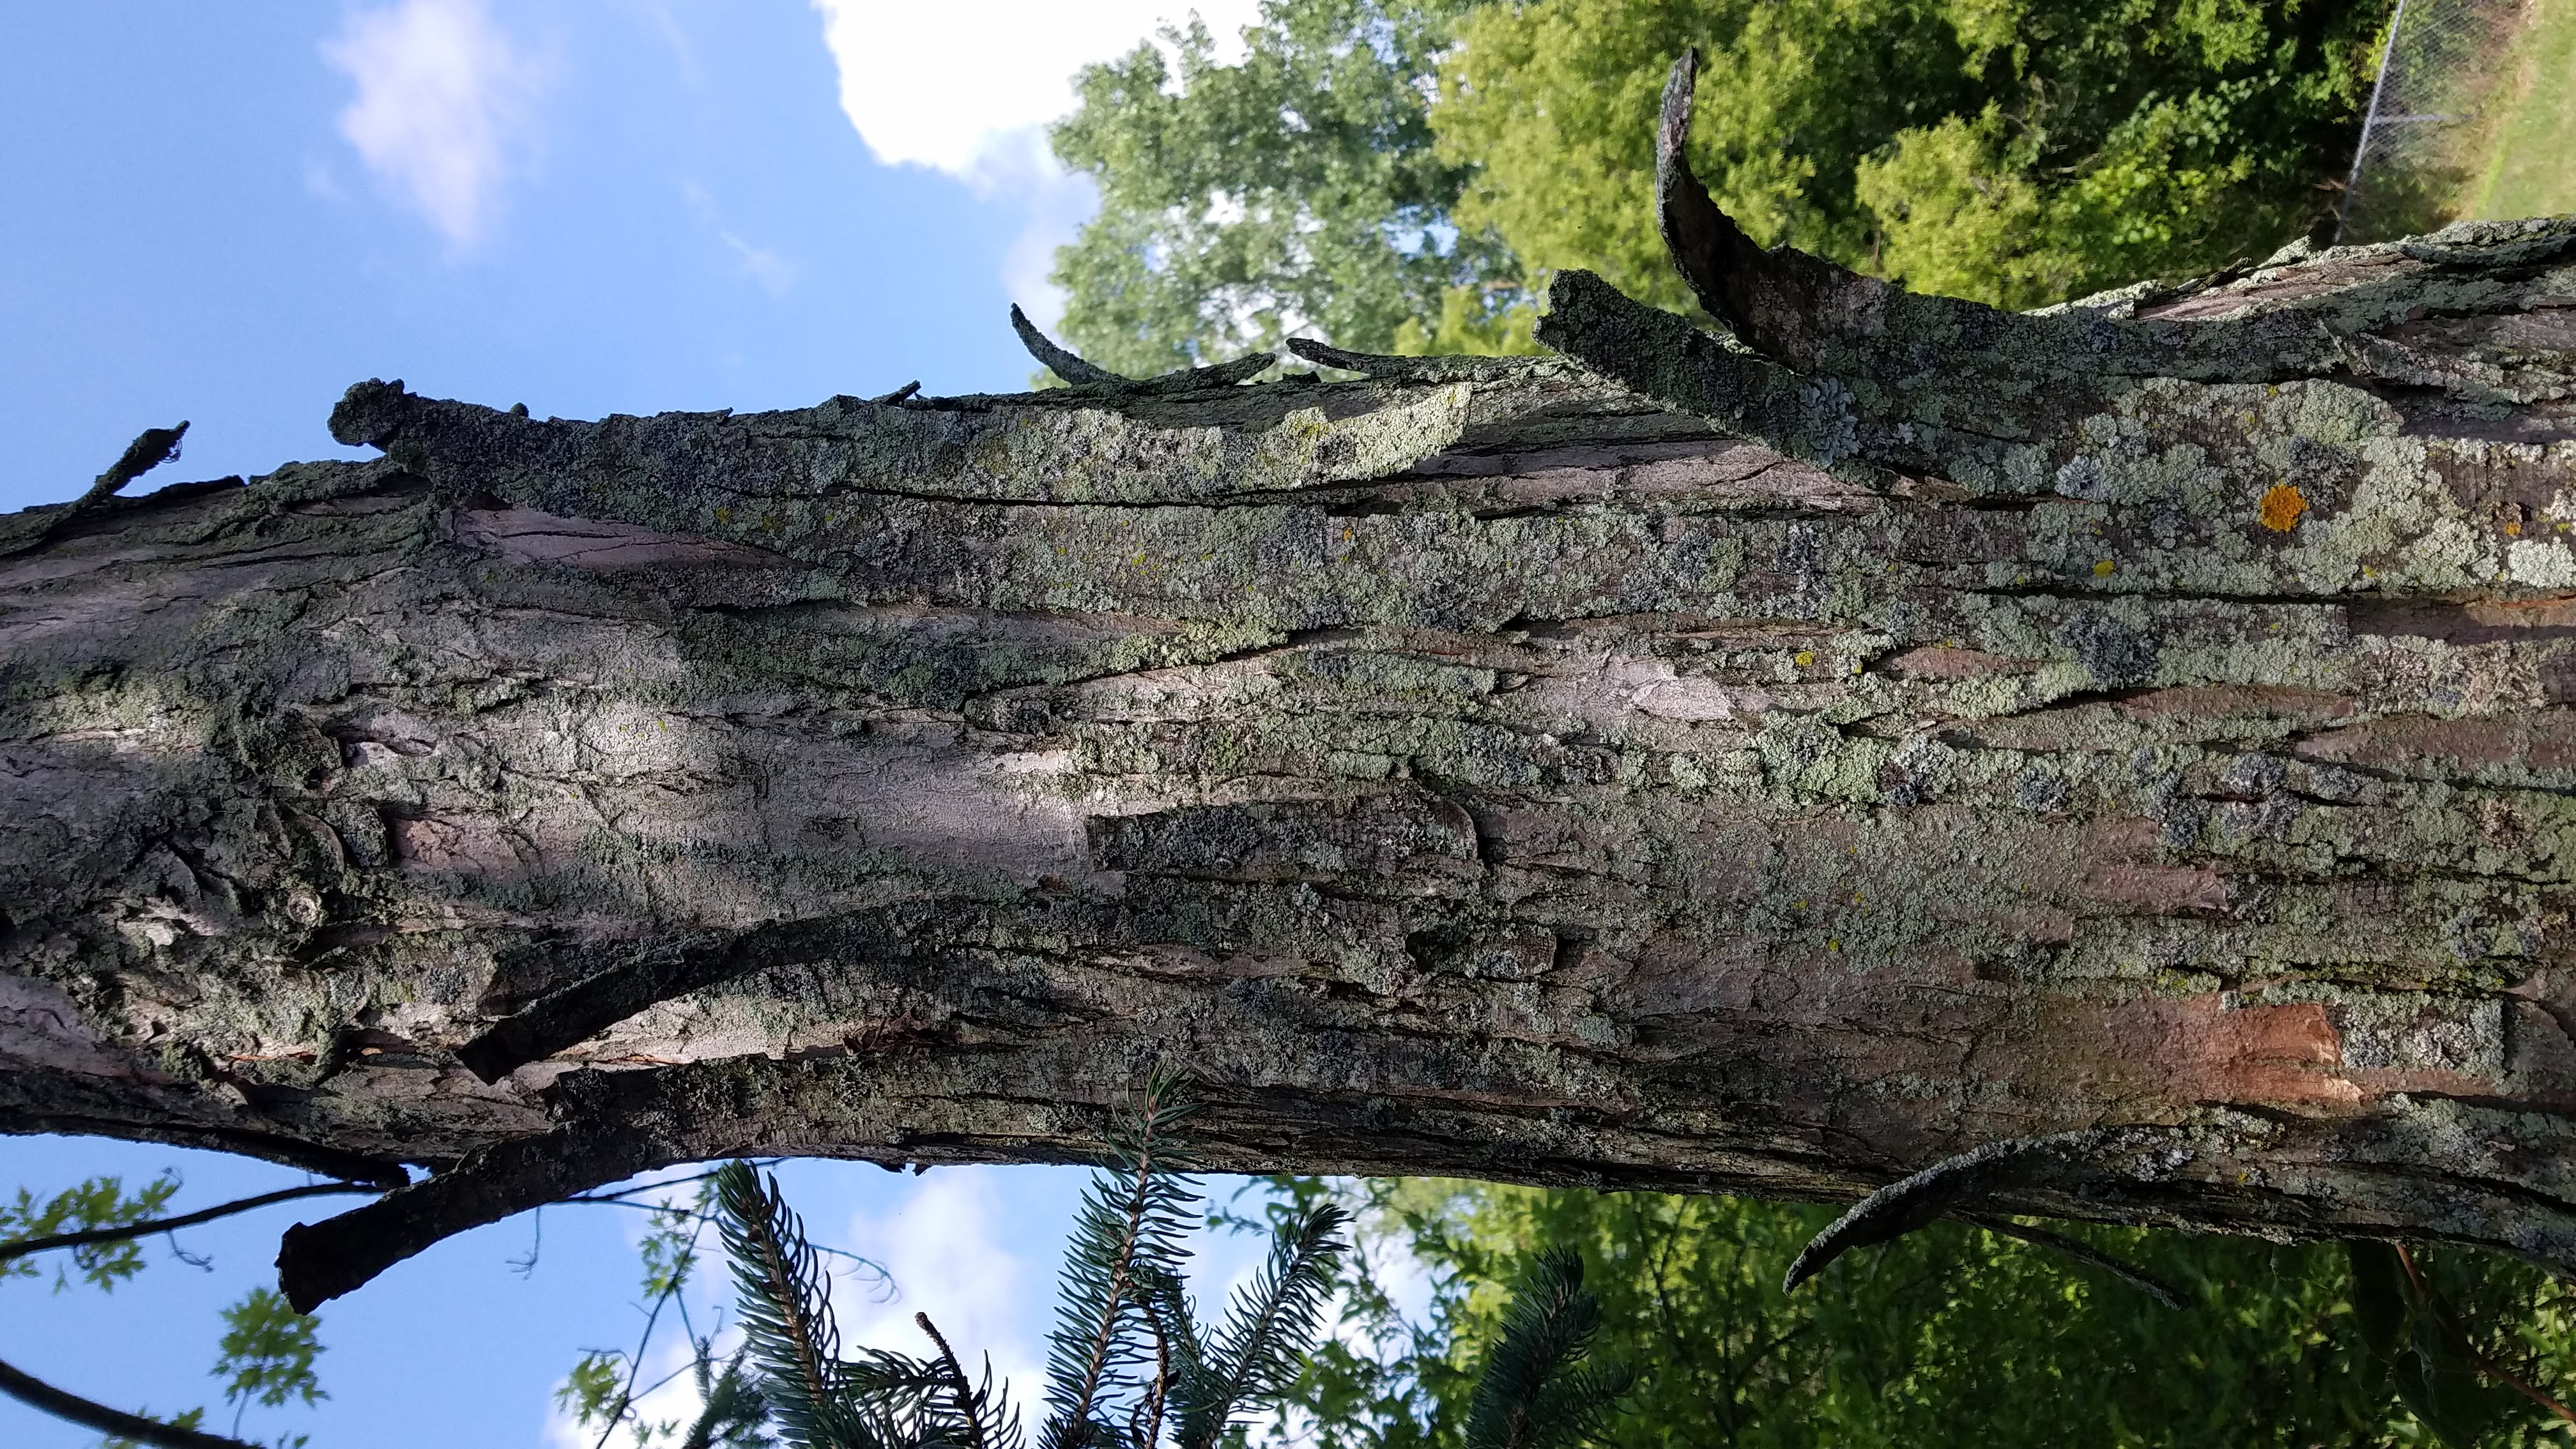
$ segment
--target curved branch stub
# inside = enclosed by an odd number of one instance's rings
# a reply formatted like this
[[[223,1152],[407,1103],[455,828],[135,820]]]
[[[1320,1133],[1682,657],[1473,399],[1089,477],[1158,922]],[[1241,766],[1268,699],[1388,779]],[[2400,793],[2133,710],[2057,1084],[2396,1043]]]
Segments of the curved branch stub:
[[[1871,1193],[1813,1238],[1794,1260],[1784,1280],[1783,1292],[1792,1291],[1850,1249],[1892,1241],[1948,1215],[1965,1201],[1985,1199],[1999,1188],[2028,1185],[2070,1164],[2099,1170],[2112,1153],[2137,1141],[2142,1133],[2170,1136],[2171,1129],[2088,1129],[1989,1143],[1941,1161]]]
[[[1053,341],[1030,321],[1016,302],[1010,307],[1010,322],[1029,353],[1069,385],[1123,387],[1131,385],[1131,380],[1086,361]]]
[[[1876,422],[1862,411],[1852,390],[1833,377],[1804,377],[1776,363],[1735,350],[1675,314],[1634,301],[1588,270],[1564,269],[1550,280],[1547,312],[1539,318],[1536,339],[1607,378],[1665,404],[1706,418],[1722,429],[1759,440],[1780,451],[1830,468],[1863,450],[1865,426]]]
[[[1659,229],[1672,260],[1703,306],[1713,316],[1741,330],[1738,309],[1725,284],[1737,263],[1736,252],[1750,244],[1739,227],[1721,211],[1688,165],[1685,150],[1692,116],[1698,54],[1692,46],[1673,64],[1662,97],[1656,143],[1656,186]]]
[[[0,524],[0,555],[19,552],[47,541],[64,526],[95,508],[141,475],[178,456],[181,442],[190,425],[184,420],[169,428],[149,428],[139,434],[120,456],[77,500],[50,508],[27,510]]]
[[[1687,162],[1686,147],[1692,115],[1698,57],[1694,46],[1675,61],[1663,93],[1656,142],[1656,179],[1659,228],[1672,260],[1703,306],[1758,352],[1805,371],[1818,365],[1829,340],[1874,332],[1889,298],[1905,294],[1883,282],[1862,276],[1791,247],[1764,250],[1717,206]]]
[[[1244,383],[1277,364],[1276,354],[1267,352],[1256,352],[1228,362],[1199,367],[1182,369],[1126,385],[1125,391],[1149,394],[1185,392],[1203,388],[1228,387]]]
[[[280,1289],[297,1312],[310,1312],[321,1303],[353,1291],[396,1264],[451,1236],[647,1170],[664,1160],[644,1133],[578,1121],[543,1136],[504,1142],[471,1155],[453,1169],[316,1224],[296,1223],[284,1232],[277,1261]]]
[[[1495,357],[1457,355],[1396,356],[1346,351],[1313,339],[1293,337],[1286,340],[1286,349],[1298,358],[1320,366],[1376,378],[1426,382],[1481,381],[1526,373],[1531,367],[1546,365],[1543,358],[1499,356]]]
[[[1275,353],[1257,352],[1223,363],[1200,367],[1182,368],[1147,379],[1131,379],[1088,362],[1044,335],[1015,303],[1010,314],[1013,328],[1032,355],[1068,384],[1077,387],[1095,387],[1126,395],[1156,395],[1234,386],[1248,381],[1277,364]]]
[[[401,379],[391,380],[371,379],[351,385],[330,413],[326,426],[333,439],[346,447],[383,446],[397,435],[410,413],[412,398]]]

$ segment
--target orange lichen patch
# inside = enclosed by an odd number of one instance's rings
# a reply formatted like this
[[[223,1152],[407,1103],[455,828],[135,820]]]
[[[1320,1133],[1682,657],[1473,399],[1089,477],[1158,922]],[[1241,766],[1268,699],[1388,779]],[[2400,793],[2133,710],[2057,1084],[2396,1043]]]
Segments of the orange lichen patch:
[[[2285,483],[2273,485],[2262,496],[2258,505],[2258,519],[2265,528],[2278,532],[2286,532],[2295,527],[2310,505],[2301,492],[2294,486]]]
[[[2176,1099],[2285,1105],[2351,1104],[2363,1098],[2362,1090],[2341,1075],[2342,1041],[2323,1006],[2314,1003],[2228,1008],[2216,993],[2181,999],[2145,999],[2115,1009],[2105,1024],[2122,1057],[2157,1081]]]
[[[2464,606],[2464,611],[2473,622],[2504,627],[2542,628],[2562,628],[2576,623],[2576,600],[2563,596],[2523,599],[2474,601]]]

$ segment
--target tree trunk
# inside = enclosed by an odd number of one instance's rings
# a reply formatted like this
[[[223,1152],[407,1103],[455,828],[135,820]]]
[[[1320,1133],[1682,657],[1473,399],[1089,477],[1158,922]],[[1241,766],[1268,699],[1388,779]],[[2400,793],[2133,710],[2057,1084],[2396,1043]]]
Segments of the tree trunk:
[[[1014,397],[831,401],[809,411],[544,421],[361,383],[332,422],[387,455],[11,516],[0,571],[0,1126],[227,1148],[359,1178],[433,1177],[289,1239],[286,1281],[307,1305],[460,1228],[659,1164],[755,1152],[939,1163],[1075,1157],[1154,1062],[1196,1077],[1211,1165],[1846,1198],[1984,1144],[1953,1196],[1964,1207],[2285,1235],[2404,1235],[2477,1242],[2576,1267],[2576,714],[2576,223],[2562,218],[2297,258],[2231,280],[2014,317],[1766,260],[1776,296],[1709,295],[1733,345],[1563,274],[1548,329],[1567,359],[1394,361],[1306,349],[1375,375],[1355,382],[1089,384]]]

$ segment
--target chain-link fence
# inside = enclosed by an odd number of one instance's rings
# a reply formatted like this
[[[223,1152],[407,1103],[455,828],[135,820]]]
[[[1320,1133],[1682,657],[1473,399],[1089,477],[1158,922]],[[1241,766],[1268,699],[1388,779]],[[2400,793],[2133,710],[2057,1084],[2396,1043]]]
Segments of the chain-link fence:
[[[2561,78],[2528,74],[2532,62],[2520,47],[2541,33],[2541,22],[2561,23],[2560,7],[2576,8],[2576,0],[2400,0],[2383,51],[2381,67],[2339,214],[2339,240],[2356,242],[2380,240],[2429,230],[2478,210],[2481,183],[2494,169],[2508,113],[2527,102],[2534,82],[2558,87]]]

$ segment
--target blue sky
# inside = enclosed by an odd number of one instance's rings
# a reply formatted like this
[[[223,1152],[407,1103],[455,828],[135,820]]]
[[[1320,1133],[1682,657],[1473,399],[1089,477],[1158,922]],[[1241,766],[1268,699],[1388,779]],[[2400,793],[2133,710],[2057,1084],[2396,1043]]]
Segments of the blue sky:
[[[0,1],[0,509],[74,496],[141,428],[189,418],[188,454],[149,481],[260,473],[286,460],[337,455],[322,421],[349,382],[402,376],[415,390],[562,415],[805,405],[839,392],[879,393],[918,377],[933,393],[1019,388],[1032,370],[1003,320],[1015,297],[1043,313],[1050,251],[1089,208],[1088,192],[1046,162],[1038,123],[1066,108],[1073,69],[1138,44],[1179,0],[955,0],[939,5],[781,0],[402,0],[209,6],[184,0]],[[1250,0],[1202,0],[1198,8],[1226,34],[1249,17]]]
[[[75,496],[142,428],[190,419],[186,454],[137,486],[266,471],[287,460],[339,456],[323,420],[349,382],[400,376],[416,390],[559,415],[792,406],[919,381],[934,392],[1016,389],[1033,369],[1004,321],[1012,299],[1046,315],[1049,254],[1088,210],[1088,192],[1045,160],[1040,125],[1065,107],[1074,68],[1129,48],[1182,7],[1166,0],[950,0],[937,6],[842,0],[372,0],[211,5],[198,0],[0,0],[0,511]],[[549,1211],[534,1271],[511,1268],[536,1237],[526,1217],[448,1243],[323,1312],[325,1405],[250,1413],[246,1435],[310,1432],[315,1447],[575,1444],[549,1414],[549,1393],[581,1350],[633,1342],[636,1214],[598,1207]],[[789,1168],[788,1186],[819,1237],[885,1261],[905,1298],[842,1305],[853,1335],[908,1347],[915,1306],[1010,1370],[1039,1364],[1057,1254],[1080,1175],[1063,1169],[940,1169],[919,1177],[823,1162]],[[312,1205],[185,1233],[205,1272],[168,1257],[112,1297],[23,1279],[0,1283],[0,1359],[119,1405],[214,1406],[215,1310],[268,1277],[276,1233]],[[50,1193],[97,1172],[138,1180],[177,1165],[187,1208],[302,1180],[269,1164],[95,1140],[0,1138],[0,1188]],[[0,1399],[0,1445],[72,1449],[97,1438]],[[1213,1243],[1214,1289],[1249,1263],[1255,1244]],[[1221,35],[1250,19],[1251,0],[1200,0]]]

